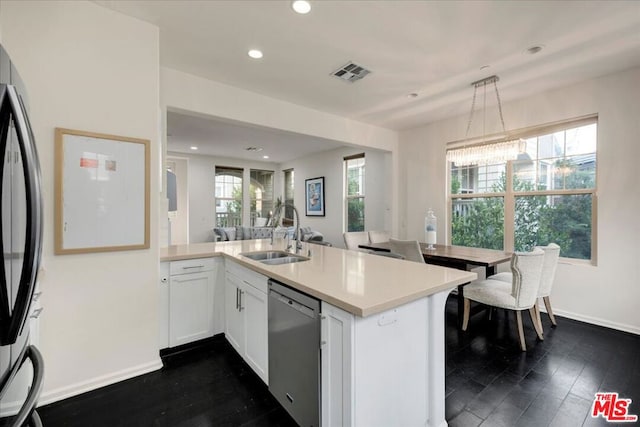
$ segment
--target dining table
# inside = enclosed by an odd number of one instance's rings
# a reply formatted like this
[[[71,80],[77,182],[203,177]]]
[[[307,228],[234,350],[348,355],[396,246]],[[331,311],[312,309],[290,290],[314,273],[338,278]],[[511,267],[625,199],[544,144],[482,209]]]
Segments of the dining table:
[[[512,253],[500,250],[450,245],[442,245],[438,244],[434,245],[432,250],[426,243],[419,242],[422,254],[426,263],[433,264],[463,270],[469,271],[478,267],[484,267],[485,271],[485,278],[495,274],[497,266],[502,263],[507,262],[511,259]],[[389,242],[381,242],[379,243],[371,243],[358,245],[362,249],[391,252],[391,247]],[[457,286],[458,316],[458,322],[460,326],[462,321],[464,288],[468,283]]]

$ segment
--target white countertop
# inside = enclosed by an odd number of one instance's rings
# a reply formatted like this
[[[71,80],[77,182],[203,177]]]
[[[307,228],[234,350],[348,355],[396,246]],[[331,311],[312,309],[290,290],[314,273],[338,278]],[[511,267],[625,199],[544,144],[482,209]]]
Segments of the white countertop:
[[[271,246],[269,238],[262,240],[247,240],[179,245],[162,248],[160,252],[160,261],[170,261],[217,256],[225,256],[249,268],[361,317],[366,317],[471,281],[478,277],[475,273],[427,264],[423,264],[337,248],[304,243],[300,254],[306,256],[311,249],[311,257],[309,261],[278,265],[266,265],[240,255],[246,252],[283,249],[284,242]]]

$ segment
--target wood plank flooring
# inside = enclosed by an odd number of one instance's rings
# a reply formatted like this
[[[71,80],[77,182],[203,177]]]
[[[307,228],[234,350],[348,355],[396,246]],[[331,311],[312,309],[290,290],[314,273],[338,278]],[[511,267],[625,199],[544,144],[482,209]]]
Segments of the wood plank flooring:
[[[512,313],[494,312],[491,320],[482,312],[471,318],[468,331],[463,333],[457,329],[457,309],[455,297],[451,296],[447,304],[446,418],[450,426],[591,426],[610,425],[601,418],[593,420],[589,415],[595,391],[618,391],[622,397],[633,399],[630,413],[640,415],[640,336],[594,326],[558,317],[558,327],[552,330],[548,319],[543,312],[545,341],[537,341],[530,319],[524,320],[528,351],[522,354],[519,349],[515,318]],[[183,352],[163,357],[165,367],[161,370],[43,407],[39,411],[45,427],[72,426],[84,427],[145,426],[162,427],[251,426],[294,426],[294,422],[269,393],[268,389],[226,342],[222,337],[216,337],[202,346]]]

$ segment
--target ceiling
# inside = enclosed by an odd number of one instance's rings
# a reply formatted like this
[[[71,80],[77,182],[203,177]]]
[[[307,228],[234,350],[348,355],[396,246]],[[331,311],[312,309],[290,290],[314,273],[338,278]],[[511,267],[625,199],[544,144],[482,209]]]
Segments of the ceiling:
[[[305,16],[292,11],[289,1],[123,1],[103,0],[96,3],[157,25],[160,29],[160,57],[161,65],[307,107],[391,129],[407,129],[452,116],[469,113],[473,90],[470,83],[496,73],[500,78],[498,85],[503,102],[621,70],[640,66],[640,1],[311,1],[312,11]],[[330,75],[350,60],[369,68],[373,72],[357,83],[347,83]],[[264,57],[258,60],[248,58],[247,51],[253,48],[262,49]],[[544,46],[539,53],[532,55],[526,50],[533,46]],[[414,98],[407,97],[409,93],[419,94]],[[496,102],[488,97],[487,105]]]
[[[334,149],[344,145],[335,141],[258,126],[253,126],[220,119],[209,119],[170,111],[167,118],[168,150],[183,153],[211,155],[223,157],[236,158],[254,161],[281,163],[323,151]],[[260,151],[246,151],[248,147],[260,148]],[[197,146],[198,150],[192,150],[191,146]],[[265,155],[270,157],[264,160]]]

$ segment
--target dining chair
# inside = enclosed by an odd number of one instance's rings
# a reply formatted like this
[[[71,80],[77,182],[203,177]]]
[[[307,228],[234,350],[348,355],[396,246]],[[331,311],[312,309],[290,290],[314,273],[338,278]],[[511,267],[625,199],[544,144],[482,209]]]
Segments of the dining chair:
[[[546,246],[536,246],[543,250],[545,254],[542,270],[542,274],[540,286],[537,298],[542,298],[553,327],[557,326],[557,322],[553,313],[550,301],[550,293],[554,283],[555,275],[560,253],[560,246],[554,243],[551,243]],[[509,272],[503,272],[490,277],[493,279],[500,280],[508,282],[512,282],[512,274]],[[542,326],[538,305],[536,303],[535,308],[541,330]]]
[[[403,255],[406,260],[422,263],[425,263],[425,261],[419,244],[417,240],[401,240],[390,238],[389,240],[391,252],[397,253]]]
[[[539,340],[543,340],[542,333],[534,307],[536,303],[538,292],[540,286],[545,253],[540,249],[536,248],[531,252],[517,252],[512,255],[510,264],[512,276],[512,283],[491,278],[467,285],[464,289],[464,310],[462,330],[466,331],[468,325],[471,300],[491,306],[515,311],[521,350],[526,351],[522,319],[522,310],[528,310]]]
[[[369,239],[371,244],[388,242],[390,238],[390,233],[387,231],[369,231]]]
[[[380,250],[378,251],[374,250],[370,250],[368,253],[370,254],[387,257],[392,258],[405,260],[405,256],[399,253],[384,251]]]
[[[368,232],[365,231],[361,232],[347,232],[343,233],[343,236],[346,248],[350,250],[360,250],[359,245],[365,245],[370,243],[369,236]]]

